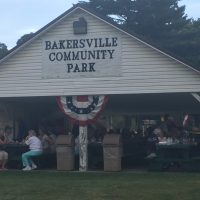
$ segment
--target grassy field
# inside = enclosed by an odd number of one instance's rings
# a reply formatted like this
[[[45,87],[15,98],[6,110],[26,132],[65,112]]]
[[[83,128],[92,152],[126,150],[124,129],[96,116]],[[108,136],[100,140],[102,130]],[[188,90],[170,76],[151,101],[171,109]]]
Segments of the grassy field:
[[[94,173],[96,172],[85,173],[73,172],[69,173],[52,171],[53,172],[43,171],[26,172],[16,171],[0,172],[0,200],[191,200],[200,200],[200,174],[192,173],[165,173],[133,172],[109,173]]]

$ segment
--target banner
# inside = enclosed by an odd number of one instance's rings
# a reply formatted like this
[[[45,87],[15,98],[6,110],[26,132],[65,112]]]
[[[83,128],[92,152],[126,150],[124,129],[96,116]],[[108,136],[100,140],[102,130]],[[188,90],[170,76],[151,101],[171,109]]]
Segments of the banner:
[[[72,36],[46,37],[42,44],[42,78],[49,79],[54,78],[58,79],[65,78],[72,78],[95,77],[115,77],[122,76],[121,65],[121,55],[122,57],[121,48],[121,35],[117,34],[110,36],[106,34],[90,34],[89,36],[77,35]]]
[[[93,96],[89,95],[91,96],[65,96],[57,97],[57,101],[60,108],[71,120],[74,123],[78,122],[80,124],[78,125],[84,126],[88,124],[93,122],[98,116],[102,110],[103,110],[108,99],[108,97],[103,95],[98,95],[100,96],[95,95]]]

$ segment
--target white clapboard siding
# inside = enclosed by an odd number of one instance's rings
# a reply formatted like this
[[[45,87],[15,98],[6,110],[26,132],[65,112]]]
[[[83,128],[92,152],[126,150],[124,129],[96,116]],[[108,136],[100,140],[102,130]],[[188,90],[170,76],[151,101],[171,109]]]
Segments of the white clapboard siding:
[[[18,51],[6,60],[0,64],[0,97],[16,97],[39,96],[79,95],[110,94],[130,94],[153,93],[193,92],[200,92],[200,73],[179,62],[141,42],[137,40],[133,37],[114,27],[95,16],[79,8],[77,8],[64,19],[41,35],[26,46]],[[101,33],[110,36],[113,34],[117,34],[121,36],[121,75],[113,77],[83,78],[70,78],[52,79],[42,78],[42,42],[45,38],[54,37],[66,36],[66,40],[69,37],[74,37],[73,32],[72,22],[80,18],[80,17],[84,17],[88,24],[88,37],[92,34],[97,34]]]

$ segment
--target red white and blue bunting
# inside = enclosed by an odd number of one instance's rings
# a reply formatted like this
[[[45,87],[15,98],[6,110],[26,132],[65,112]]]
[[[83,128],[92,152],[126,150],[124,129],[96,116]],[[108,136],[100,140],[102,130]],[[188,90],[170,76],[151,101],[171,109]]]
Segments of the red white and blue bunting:
[[[70,118],[73,123],[78,122],[80,126],[81,125],[84,126],[88,124],[93,122],[98,116],[105,106],[106,103],[108,98],[106,97],[108,96],[100,95],[98,96],[96,95],[92,96],[65,96],[57,97],[57,101],[61,110]]]

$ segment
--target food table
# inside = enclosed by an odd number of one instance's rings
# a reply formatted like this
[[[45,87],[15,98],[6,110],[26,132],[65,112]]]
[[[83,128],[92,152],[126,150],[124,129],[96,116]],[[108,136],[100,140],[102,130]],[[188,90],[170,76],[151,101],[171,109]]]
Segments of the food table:
[[[18,169],[22,167],[21,154],[27,151],[28,151],[28,146],[24,144],[12,143],[8,144],[2,144],[0,145],[1,149],[5,150],[8,154],[8,164],[7,162],[8,168],[13,168]]]
[[[153,159],[151,160],[150,165],[150,170],[155,170],[162,171],[169,170],[173,169],[177,171],[184,170],[189,171],[194,170],[198,170],[199,167],[197,165],[198,157],[194,157],[197,155],[196,152],[199,151],[196,144],[190,143],[183,144],[179,143],[164,143],[162,144],[157,144],[156,147],[156,154],[157,156]]]

